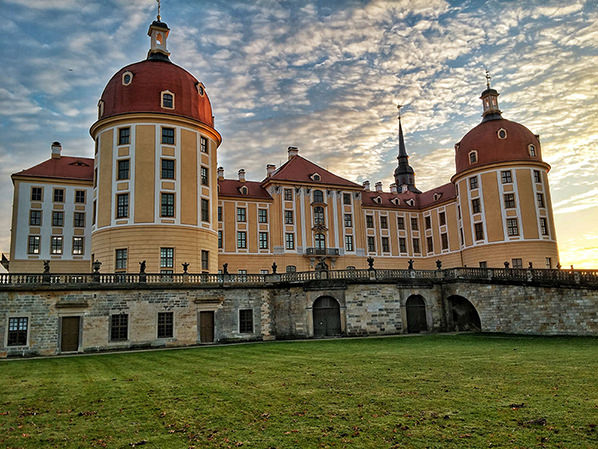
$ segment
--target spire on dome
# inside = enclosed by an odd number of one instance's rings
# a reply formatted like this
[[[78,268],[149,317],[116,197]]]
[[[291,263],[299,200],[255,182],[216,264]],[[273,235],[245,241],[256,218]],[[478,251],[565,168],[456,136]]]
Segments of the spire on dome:
[[[149,60],[154,60],[169,61],[170,52],[167,50],[166,41],[170,30],[166,23],[162,22],[160,13],[161,5],[160,0],[156,0],[158,4],[157,20],[154,20],[150,26],[148,31],[148,35],[151,39],[151,46],[147,58]]]
[[[398,118],[399,122],[399,146],[398,165],[394,172],[395,181],[398,192],[403,192],[410,191],[414,193],[422,193],[416,188],[414,179],[415,177],[415,173],[413,169],[409,164],[408,160],[409,156],[407,154],[404,139],[401,120],[401,111],[402,105],[397,105],[399,112]]]
[[[498,98],[499,94],[496,90],[491,88],[490,83],[491,77],[487,69],[486,71],[486,82],[487,88],[482,93],[480,97],[483,103],[483,122],[491,120],[502,119],[501,112],[498,106]]]

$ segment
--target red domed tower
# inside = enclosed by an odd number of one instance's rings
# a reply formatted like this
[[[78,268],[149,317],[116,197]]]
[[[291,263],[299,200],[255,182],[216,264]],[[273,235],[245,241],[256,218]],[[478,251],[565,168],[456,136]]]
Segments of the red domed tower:
[[[455,147],[456,174],[451,178],[457,188],[458,220],[460,239],[464,265],[473,266],[503,267],[506,261],[511,266],[529,267],[529,263],[538,268],[553,268],[558,262],[558,256],[550,193],[547,174],[551,167],[542,160],[539,136],[534,134],[523,125],[504,119],[498,105],[498,92],[490,87],[489,77],[487,74],[487,88],[481,95],[483,106],[482,122],[467,133]]]
[[[102,271],[139,271],[139,263],[146,261],[147,272],[182,272],[181,263],[188,262],[192,272],[215,272],[217,268],[217,201],[216,154],[222,136],[215,130],[210,101],[203,84],[187,71],[171,62],[167,48],[168,26],[158,18],[147,30],[152,42],[146,60],[123,67],[110,79],[98,103],[98,120],[89,130],[95,142],[94,193],[94,217],[92,231],[92,252],[94,260],[102,261]]]

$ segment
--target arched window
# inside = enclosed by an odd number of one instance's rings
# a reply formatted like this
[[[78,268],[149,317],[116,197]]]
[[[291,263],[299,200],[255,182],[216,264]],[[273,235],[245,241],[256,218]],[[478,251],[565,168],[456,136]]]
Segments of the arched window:
[[[315,206],[317,207],[314,207],[314,225],[323,225],[325,224],[324,217],[324,211],[323,207],[319,206]]]
[[[98,119],[100,119],[104,113],[104,102],[103,100],[99,100],[98,105]]]
[[[163,91],[161,94],[161,107],[163,108],[170,109],[174,109],[174,95],[172,92],[168,91]]]
[[[315,234],[315,246],[316,250],[323,250],[326,248],[325,239],[325,235],[320,233],[316,233],[318,234]]]
[[[314,190],[313,195],[313,201],[316,203],[322,203],[324,202],[323,197],[323,192],[320,190]]]

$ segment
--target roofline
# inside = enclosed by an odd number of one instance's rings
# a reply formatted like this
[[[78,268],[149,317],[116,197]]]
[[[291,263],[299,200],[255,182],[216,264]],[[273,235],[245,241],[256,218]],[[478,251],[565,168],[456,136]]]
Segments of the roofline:
[[[491,162],[471,167],[461,172],[454,174],[451,178],[451,182],[456,185],[456,181],[462,177],[467,176],[481,169],[487,169],[493,167],[500,166],[504,166],[511,167],[520,165],[523,163],[530,165],[535,165],[547,169],[549,172],[551,168],[550,164],[540,160],[513,160],[509,161],[499,161]]]
[[[53,179],[65,181],[71,181],[79,183],[92,185],[93,181],[93,177],[91,178],[80,178],[66,177],[52,176],[30,175],[18,173],[15,173],[10,176],[14,186],[15,179],[16,181],[25,180],[38,180],[41,182],[46,182]]]
[[[355,183],[354,186],[350,186],[338,184],[326,183],[314,181],[312,182],[285,180],[272,179],[268,177],[261,182],[262,187],[263,187],[269,184],[268,181],[271,183],[278,183],[286,185],[297,186],[297,185],[313,187],[314,185],[319,186],[325,187],[327,186],[337,188],[346,188],[356,190],[363,191],[363,186]],[[352,182],[351,180],[347,182]]]

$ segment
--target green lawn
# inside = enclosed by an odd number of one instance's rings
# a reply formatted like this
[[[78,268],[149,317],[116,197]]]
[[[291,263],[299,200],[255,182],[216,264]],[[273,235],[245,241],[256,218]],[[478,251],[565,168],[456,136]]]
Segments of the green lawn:
[[[374,448],[541,447],[598,448],[598,338],[536,338],[475,335],[425,336],[270,343],[4,362],[0,364],[0,447],[17,448],[73,447],[214,448],[228,447],[267,448],[298,448],[341,447]]]

